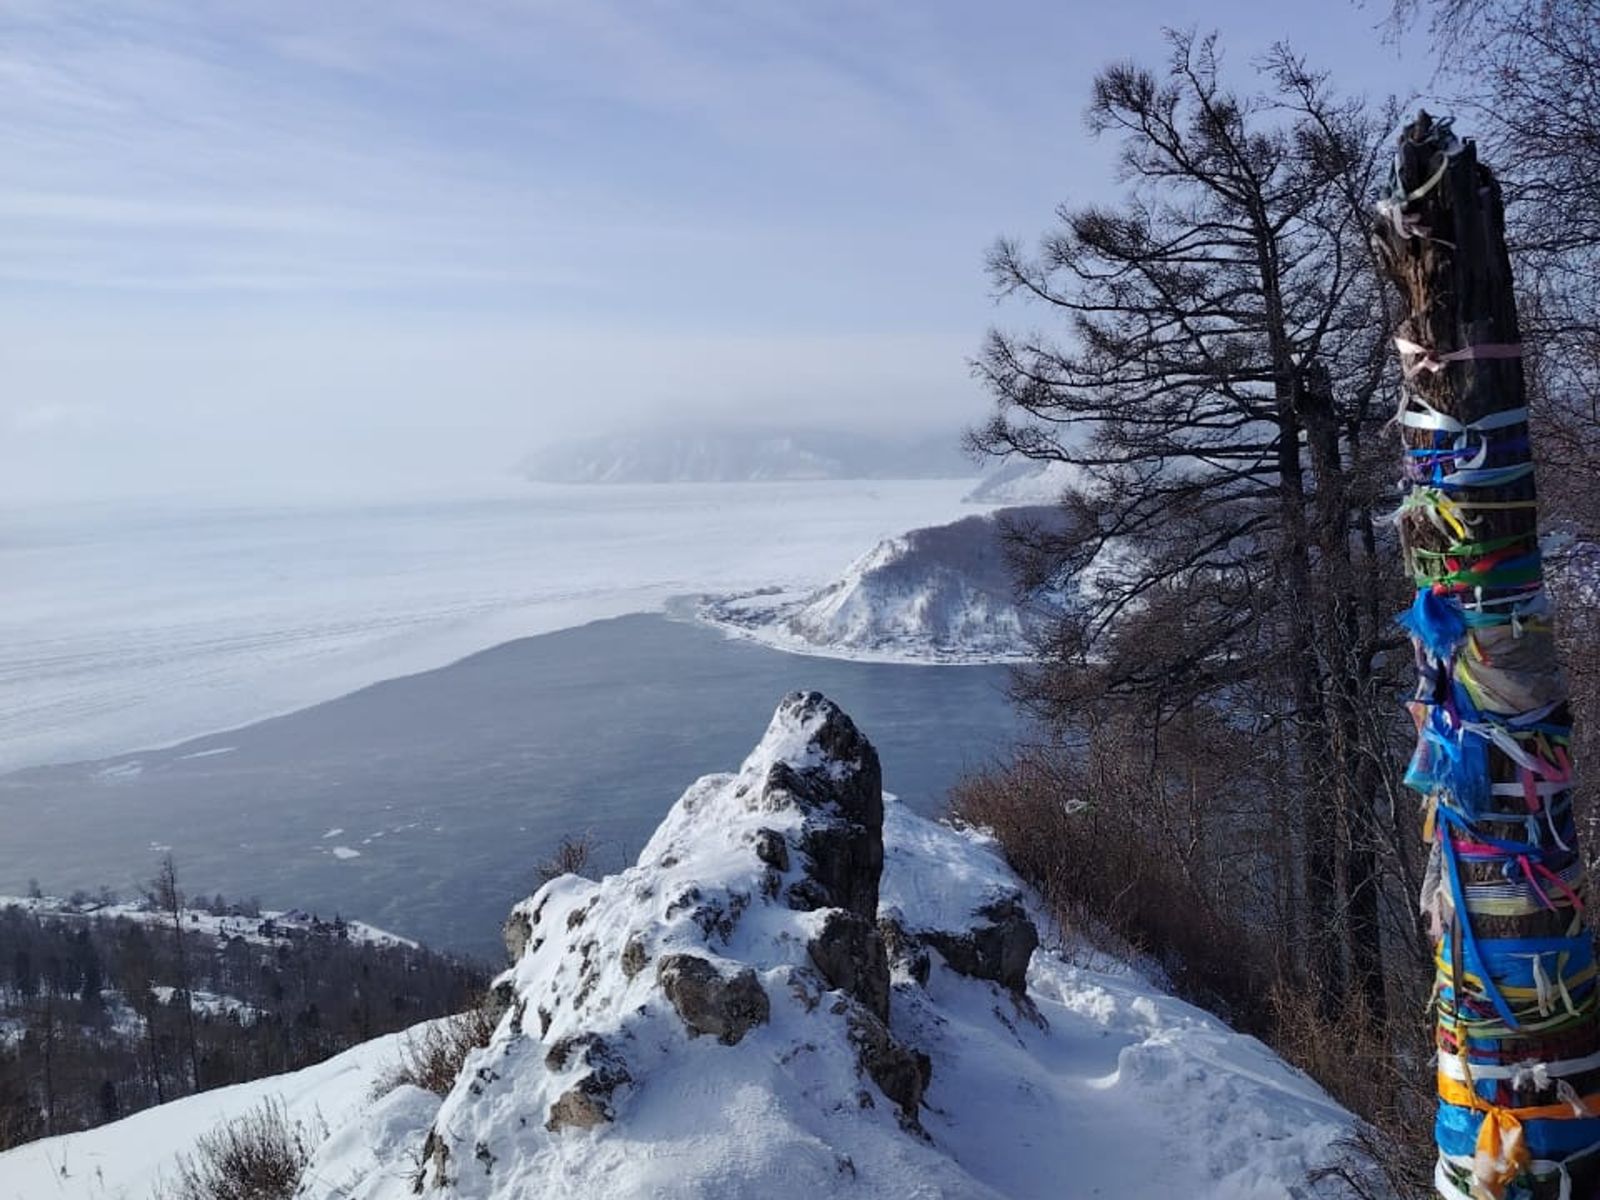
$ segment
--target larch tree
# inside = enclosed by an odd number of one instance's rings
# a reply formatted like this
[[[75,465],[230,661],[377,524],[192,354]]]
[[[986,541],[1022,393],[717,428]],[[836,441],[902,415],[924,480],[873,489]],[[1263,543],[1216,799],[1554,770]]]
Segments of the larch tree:
[[[1223,828],[1256,829],[1298,970],[1335,1010],[1353,995],[1379,1015],[1385,1008],[1384,941],[1415,947],[1418,929],[1403,922],[1386,939],[1382,848],[1399,844],[1388,760],[1394,730],[1377,695],[1386,654],[1400,644],[1391,623],[1397,584],[1375,512],[1384,488],[1373,435],[1392,410],[1392,386],[1383,373],[1385,314],[1365,230],[1382,120],[1358,102],[1341,100],[1285,46],[1262,64],[1263,92],[1244,96],[1223,85],[1215,41],[1171,34],[1172,56],[1165,73],[1117,65],[1097,77],[1088,122],[1095,133],[1118,139],[1126,192],[1115,206],[1064,207],[1036,253],[1003,239],[989,262],[998,292],[1030,301],[1059,322],[1053,334],[992,331],[976,368],[997,403],[993,419],[972,436],[981,451],[1069,465],[1066,530],[1022,529],[1015,534],[1025,587],[1070,598],[1040,646],[1040,665],[1021,680],[1018,693],[1037,715],[1066,728],[1107,700],[1127,701],[1139,715],[1129,739],[1153,747],[1204,712],[1205,728],[1247,747]],[[1243,896],[1238,904],[1261,911],[1273,898]]]
[[[178,980],[177,995],[181,997],[192,1090],[201,1091],[200,1063],[192,991],[192,976],[185,949],[185,933],[182,920],[184,899],[179,884],[173,856],[169,853],[163,858],[160,870],[153,884],[154,899],[160,908],[170,919],[173,933]]]

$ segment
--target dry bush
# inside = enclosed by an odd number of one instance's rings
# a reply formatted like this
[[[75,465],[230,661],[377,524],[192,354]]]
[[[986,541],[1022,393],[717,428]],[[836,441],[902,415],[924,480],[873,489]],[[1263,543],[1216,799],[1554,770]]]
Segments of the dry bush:
[[[1360,1196],[1431,1196],[1436,1149],[1433,1138],[1435,1082],[1428,1024],[1423,1020],[1380,1022],[1373,1020],[1359,991],[1344,998],[1331,1018],[1326,1011],[1326,998],[1310,987],[1284,979],[1274,986],[1271,998],[1275,1021],[1270,1043],[1279,1054],[1314,1078],[1338,1101],[1365,1122],[1342,1144],[1340,1160],[1323,1174],[1341,1179]]]
[[[1148,783],[1106,761],[1084,768],[1064,752],[1035,749],[1021,753],[1010,763],[962,781],[953,791],[951,810],[956,820],[992,831],[1014,869],[1041,894],[1058,926],[1108,953],[1125,958],[1130,950],[1153,959],[1175,991],[1257,1034],[1270,1026],[1269,994],[1274,953],[1269,941],[1236,916],[1202,880],[1205,838],[1165,829],[1148,794]]]
[[[594,849],[592,835],[586,832],[581,834],[564,836],[551,856],[539,865],[536,871],[536,888],[565,874],[581,875],[591,859]]]
[[[282,1104],[269,1099],[248,1113],[213,1130],[200,1138],[193,1155],[180,1156],[174,1200],[290,1200],[295,1194],[316,1143],[328,1135],[324,1125],[309,1130],[304,1123],[290,1120]]]
[[[412,1085],[442,1096],[447,1095],[454,1085],[468,1054],[473,1050],[487,1045],[498,1023],[499,1013],[486,995],[466,1011],[432,1023],[423,1031],[406,1039],[399,1061],[392,1070],[380,1077],[373,1089],[373,1095],[383,1095],[402,1085]]]

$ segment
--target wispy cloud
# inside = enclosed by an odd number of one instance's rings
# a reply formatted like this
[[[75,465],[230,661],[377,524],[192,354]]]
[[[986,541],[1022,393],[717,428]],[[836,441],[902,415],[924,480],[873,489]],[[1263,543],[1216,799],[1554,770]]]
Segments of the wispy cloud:
[[[1094,10],[1042,0],[884,2],[877,0],[282,0],[0,0],[0,426],[0,482],[28,473],[90,480],[254,452],[267,468],[314,449],[351,470],[372,456],[426,460],[447,442],[485,470],[545,430],[706,412],[873,423],[956,423],[983,410],[963,361],[992,315],[979,259],[995,233],[1038,229],[1059,201],[1103,189],[1108,152],[1085,142],[1078,118],[1092,71],[1111,58],[1160,55],[1159,26],[1190,19],[1169,0],[1129,0]],[[1366,20],[1348,6],[1221,0],[1205,15],[1234,36],[1238,62],[1276,37],[1298,33],[1339,72],[1380,74]]]

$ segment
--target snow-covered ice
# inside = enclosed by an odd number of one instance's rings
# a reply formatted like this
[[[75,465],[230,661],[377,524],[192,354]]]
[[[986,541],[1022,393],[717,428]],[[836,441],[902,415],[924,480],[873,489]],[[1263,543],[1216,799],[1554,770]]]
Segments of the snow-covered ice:
[[[658,610],[673,596],[764,587],[810,588],[882,538],[962,514],[962,480],[877,481],[593,487],[530,485],[495,498],[318,507],[137,504],[0,509],[0,574],[7,600],[0,614],[0,769],[124,753],[223,730],[331,698],[380,680],[435,667],[498,643],[626,613]]]

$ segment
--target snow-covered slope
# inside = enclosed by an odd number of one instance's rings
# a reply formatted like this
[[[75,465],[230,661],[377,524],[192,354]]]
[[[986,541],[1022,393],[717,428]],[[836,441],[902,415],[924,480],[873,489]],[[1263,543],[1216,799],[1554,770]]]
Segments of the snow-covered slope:
[[[701,602],[697,615],[720,627],[786,650],[883,660],[950,662],[1005,661],[1024,657],[1042,609],[1018,599],[1004,547],[1004,527],[1009,523],[1060,523],[1060,512],[1051,506],[1007,508],[886,539],[854,562],[834,582],[809,593],[760,592],[708,598]]]
[[[881,794],[876,753],[846,717],[819,695],[786,698],[763,740],[736,774],[705,777],[685,792],[631,869],[597,882],[560,877],[514,910],[507,937],[522,952],[499,986],[510,1007],[490,1045],[473,1056],[428,1131],[422,1193],[501,1200],[531,1196],[728,1198],[1170,1196],[1240,1200],[1288,1196],[1348,1120],[1315,1086],[1264,1049],[1124,970],[1091,971],[1038,951],[1019,886],[988,841],[922,820]],[[401,1161],[375,1168],[342,1197],[400,1200],[412,1185]],[[320,1177],[344,1178],[350,1139],[318,1159]]]
[[[172,1194],[178,1156],[191,1152],[197,1139],[220,1125],[244,1116],[267,1102],[280,1105],[290,1121],[312,1136],[363,1118],[372,1108],[371,1094],[379,1079],[394,1071],[407,1037],[420,1036],[425,1025],[413,1030],[372,1040],[305,1070],[205,1092],[150,1109],[94,1130],[44,1139],[0,1154],[0,1200],[167,1200]],[[437,1106],[437,1097],[406,1086],[385,1100],[385,1112],[410,1111],[412,1123],[426,1124]]]
[[[894,440],[853,433],[765,430],[648,430],[559,442],[529,453],[518,465],[517,472],[530,481],[549,483],[686,483],[879,478],[967,478],[975,472],[961,454],[955,433]]]
[[[313,1200],[401,1200],[418,1194],[497,1200],[537,1197],[816,1200],[820,1197],[904,1198],[1091,1197],[1262,1200],[1310,1195],[1303,1182],[1350,1121],[1316,1086],[1265,1049],[1116,964],[1076,965],[1057,948],[1039,949],[1029,900],[988,839],[923,820],[883,795],[876,752],[846,716],[818,694],[786,697],[762,741],[736,774],[705,776],[680,797],[632,868],[596,882],[563,875],[517,906],[506,926],[514,964],[496,985],[507,1008],[488,1047],[472,1053],[444,1102],[408,1087],[364,1103],[358,1095],[395,1044],[391,1038],[297,1075],[195,1098],[86,1134],[0,1155],[0,1197],[143,1196],[160,1165],[213,1123],[269,1094],[284,1095],[297,1115],[317,1104],[331,1128],[299,1193]]]

